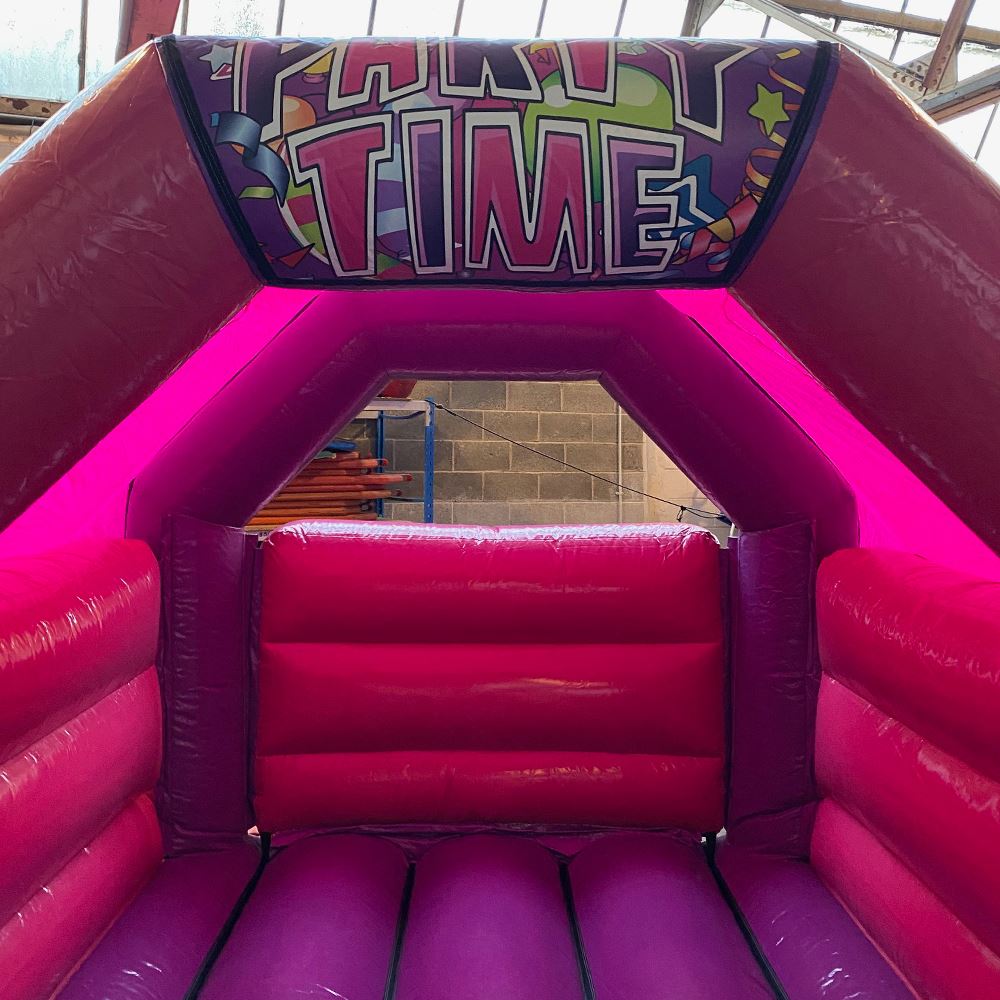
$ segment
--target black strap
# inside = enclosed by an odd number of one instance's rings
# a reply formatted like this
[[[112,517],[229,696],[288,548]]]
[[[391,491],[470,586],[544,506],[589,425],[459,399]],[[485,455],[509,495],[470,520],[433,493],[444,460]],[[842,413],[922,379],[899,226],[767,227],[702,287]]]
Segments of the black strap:
[[[716,858],[716,835],[712,833],[706,836],[705,849],[707,863],[722,896],[731,911],[748,946],[776,1000],[790,1000],[788,995],[770,961],[765,954],[751,927],[717,865]]]
[[[387,974],[383,996],[383,1000],[393,1000],[396,992],[398,972],[409,913],[415,877],[416,864],[411,862],[408,867],[406,878],[404,884],[397,921],[393,950]]]
[[[271,835],[263,832],[260,837],[261,858],[253,874],[247,883],[201,964],[182,1000],[196,1000],[205,984],[214,965],[218,959],[230,937],[243,911],[261,878],[271,855]]]
[[[567,911],[567,915],[579,971],[583,1000],[597,1000],[591,973],[584,946],[573,895],[568,862],[562,861],[559,866],[560,881]]]

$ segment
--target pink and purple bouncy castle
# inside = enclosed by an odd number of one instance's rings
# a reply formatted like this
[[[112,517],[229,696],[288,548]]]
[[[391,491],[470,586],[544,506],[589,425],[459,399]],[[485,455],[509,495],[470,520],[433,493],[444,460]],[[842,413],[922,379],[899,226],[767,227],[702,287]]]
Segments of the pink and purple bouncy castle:
[[[984,1000],[1000,996],[1000,501],[999,191],[891,86],[851,54],[823,44],[654,39],[534,41],[167,38],[143,46],[0,166],[0,994],[3,1000],[273,1000],[296,997],[390,1000]],[[391,378],[597,379],[733,520],[729,547],[688,525],[499,528],[302,522],[258,539],[239,527]]]

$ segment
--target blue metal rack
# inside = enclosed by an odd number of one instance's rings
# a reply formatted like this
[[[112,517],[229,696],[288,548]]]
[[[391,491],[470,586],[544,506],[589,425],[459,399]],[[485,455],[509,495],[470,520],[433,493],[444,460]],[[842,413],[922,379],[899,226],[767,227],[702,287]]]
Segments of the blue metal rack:
[[[435,408],[433,399],[401,400],[376,398],[362,411],[358,419],[372,419],[376,421],[375,457],[381,459],[385,457],[385,436],[386,420],[411,420],[423,415],[424,423],[424,476],[422,497],[400,497],[393,499],[392,503],[423,503],[423,523],[432,523],[434,518],[434,474]],[[384,516],[384,500],[377,500],[376,510],[379,517]]]

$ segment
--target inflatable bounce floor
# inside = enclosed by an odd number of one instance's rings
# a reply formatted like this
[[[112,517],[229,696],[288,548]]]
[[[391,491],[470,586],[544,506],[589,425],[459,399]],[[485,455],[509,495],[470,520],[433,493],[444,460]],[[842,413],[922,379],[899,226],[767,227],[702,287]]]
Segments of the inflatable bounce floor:
[[[0,166],[0,993],[4,1000],[223,1000],[307,997],[364,1000],[986,1000],[1000,996],[1000,393],[998,188],[857,57],[822,44],[688,40],[539,41],[165,38],[142,47]],[[451,379],[597,379],[734,521],[729,547],[687,524],[509,529],[302,521],[259,538],[242,527],[391,377]]]

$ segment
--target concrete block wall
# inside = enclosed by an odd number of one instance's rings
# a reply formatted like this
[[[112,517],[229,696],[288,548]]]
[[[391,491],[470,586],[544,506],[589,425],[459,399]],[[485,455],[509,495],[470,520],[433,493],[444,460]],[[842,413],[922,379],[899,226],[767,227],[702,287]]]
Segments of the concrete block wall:
[[[619,504],[616,487],[587,473],[618,479],[617,411],[615,402],[597,382],[529,382],[421,381],[411,396],[431,398],[455,411],[458,417],[438,410],[435,456],[435,520],[440,523],[516,524],[603,523],[674,520],[675,509],[626,491]],[[711,507],[694,486],[646,436],[629,416],[622,414],[622,484],[691,506]],[[414,474],[406,495],[421,496],[423,473],[422,423],[416,419],[388,423],[386,454],[392,470]],[[421,520],[421,505],[386,503],[386,517],[396,520]],[[357,422],[342,433],[367,445],[371,428]],[[530,451],[495,436],[491,430],[529,447]],[[650,469],[655,470],[658,488],[651,488]],[[562,461],[587,472],[565,468]]]

